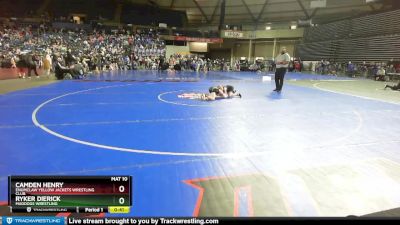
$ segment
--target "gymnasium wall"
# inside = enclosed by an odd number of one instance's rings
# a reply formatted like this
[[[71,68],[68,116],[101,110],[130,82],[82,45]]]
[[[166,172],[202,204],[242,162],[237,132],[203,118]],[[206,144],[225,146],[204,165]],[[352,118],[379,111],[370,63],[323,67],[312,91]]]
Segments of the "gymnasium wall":
[[[252,40],[250,49],[250,40],[244,40],[224,39],[224,44],[209,44],[210,54],[213,58],[214,57],[221,53],[213,53],[217,51],[219,52],[224,49],[230,51],[232,50],[232,60],[236,60],[242,57],[248,58],[250,54],[250,60],[254,60],[257,57],[263,57],[266,59],[270,59],[275,57],[279,52],[280,48],[284,46],[287,48],[288,52],[291,56],[294,56],[296,40],[276,40],[275,51],[274,50],[274,39],[258,40]],[[226,51],[225,51],[224,55],[227,55]]]
[[[296,40],[277,40],[276,42],[275,51],[274,50],[274,42],[272,41],[256,41],[255,44],[255,51],[253,56],[255,57],[274,58],[279,52],[281,48],[282,47],[286,47],[287,51],[288,51],[289,55],[294,56],[294,52]],[[272,54],[275,52],[275,56]]]
[[[171,55],[176,54],[188,54],[190,52],[189,45],[185,46],[179,46],[171,45],[167,45],[166,48],[166,54],[167,60]]]
[[[246,57],[246,59],[249,55],[249,42],[239,42],[235,44],[233,50],[233,58],[236,59],[240,58],[241,57]]]
[[[11,79],[19,78],[18,77],[18,69],[16,68],[0,68],[0,80]],[[39,69],[37,69],[37,71],[39,75],[43,75],[43,70]],[[33,78],[35,76],[34,72],[32,71],[31,73]],[[27,72],[27,70],[23,70],[25,71],[26,74]]]
[[[277,45],[276,51],[276,55],[279,54],[280,49],[285,46],[287,50],[287,51],[290,55],[294,57],[294,56],[298,57],[297,56],[295,53],[295,47],[297,46],[295,46],[297,42],[295,41],[280,41],[282,42],[278,42]]]
[[[208,52],[208,44],[204,42],[189,42],[188,45],[189,43],[189,48],[190,52],[204,53]]]
[[[227,59],[229,60],[231,56],[231,49],[217,49],[212,51],[208,54],[208,56],[209,58],[214,59]]]
[[[246,39],[244,40],[253,39],[269,39],[280,38],[291,39],[302,38],[304,34],[304,30],[303,28],[291,29],[285,28],[287,29],[266,30],[246,31],[225,31],[221,32],[221,37],[223,38],[230,39],[228,38],[237,39]]]
[[[274,45],[273,41],[269,41],[267,42],[263,42],[255,43],[255,48],[254,56],[257,57],[272,58],[273,56],[273,51]]]

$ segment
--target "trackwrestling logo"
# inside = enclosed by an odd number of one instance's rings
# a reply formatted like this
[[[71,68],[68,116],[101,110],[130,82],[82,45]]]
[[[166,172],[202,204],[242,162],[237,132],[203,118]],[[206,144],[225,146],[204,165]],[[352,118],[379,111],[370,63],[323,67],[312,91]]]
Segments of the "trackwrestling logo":
[[[4,218],[3,216],[3,224],[14,225],[18,225],[45,224],[60,225],[64,225],[65,218],[59,217],[8,217]]]

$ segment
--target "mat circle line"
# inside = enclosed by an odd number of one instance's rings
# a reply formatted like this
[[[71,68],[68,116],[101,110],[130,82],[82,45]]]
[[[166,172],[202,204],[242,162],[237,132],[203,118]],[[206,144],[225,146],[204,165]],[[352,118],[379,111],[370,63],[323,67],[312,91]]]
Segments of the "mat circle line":
[[[175,152],[171,152],[148,150],[135,149],[120,147],[105,145],[81,140],[64,135],[54,131],[42,124],[38,121],[37,116],[39,112],[43,107],[52,102],[59,99],[69,96],[86,92],[98,90],[103,89],[121,87],[131,86],[132,84],[126,85],[117,85],[88,89],[67,93],[50,99],[42,103],[35,108],[31,114],[31,118],[34,125],[49,134],[67,141],[88,146],[109,150],[142,154],[158,155],[179,156],[202,157],[242,157],[258,155],[266,154],[267,152],[263,151],[242,153],[195,153]],[[342,140],[350,137],[355,133],[359,131],[362,123],[362,119],[358,112],[353,112],[359,119],[357,128],[344,137],[338,138]],[[316,146],[314,147],[310,147],[310,149],[315,148],[320,148],[324,146]],[[173,92],[179,92],[178,90]]]
[[[158,95],[158,97],[157,97],[159,101],[169,104],[178,105],[193,107],[213,107],[212,105],[208,105],[204,104],[201,105],[191,104],[182,103],[170,101],[163,99],[162,96],[169,94],[183,92],[186,90],[177,90],[179,91],[174,91],[164,92]]]

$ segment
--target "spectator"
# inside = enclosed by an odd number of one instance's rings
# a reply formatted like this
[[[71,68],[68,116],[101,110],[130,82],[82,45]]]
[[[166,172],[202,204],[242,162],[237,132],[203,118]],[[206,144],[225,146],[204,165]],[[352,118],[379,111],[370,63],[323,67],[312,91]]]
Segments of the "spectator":
[[[51,58],[49,54],[46,54],[44,59],[43,60],[43,68],[46,76],[50,76],[51,64],[52,66]]]
[[[380,66],[379,65],[377,72],[377,74],[375,76],[375,80],[378,81],[385,81],[385,77],[386,73],[384,67]]]
[[[347,66],[347,71],[348,75],[354,78],[355,76],[355,67],[354,65],[350,60]]]

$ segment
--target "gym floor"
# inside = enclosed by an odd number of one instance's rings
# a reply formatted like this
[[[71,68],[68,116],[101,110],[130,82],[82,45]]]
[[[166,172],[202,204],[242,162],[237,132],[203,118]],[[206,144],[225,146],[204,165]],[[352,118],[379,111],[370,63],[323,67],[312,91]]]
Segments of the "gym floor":
[[[331,216],[364,215],[400,207],[400,125],[400,92],[382,89],[386,83],[360,79],[292,73],[287,74],[283,91],[279,94],[274,92],[274,81],[262,81],[263,74],[249,73],[211,72],[206,75],[188,72],[173,75],[148,71],[130,71],[95,75],[79,81],[50,82],[42,86],[15,91],[0,95],[0,202],[7,202],[7,175],[131,175],[133,179],[133,204],[130,216]],[[244,97],[206,102],[178,98],[177,95],[186,92],[207,92],[209,87],[221,84],[232,84]],[[36,82],[24,80],[16,82]]]

